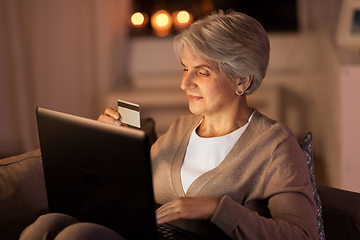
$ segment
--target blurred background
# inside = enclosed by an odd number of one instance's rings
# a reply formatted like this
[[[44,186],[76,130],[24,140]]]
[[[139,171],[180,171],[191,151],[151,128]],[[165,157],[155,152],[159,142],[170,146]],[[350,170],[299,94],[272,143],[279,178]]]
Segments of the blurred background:
[[[108,107],[116,108],[118,99],[139,103],[142,117],[153,117],[158,135],[163,134],[174,119],[181,114],[189,113],[185,94],[180,89],[182,67],[172,51],[172,41],[176,33],[193,21],[216,10],[234,9],[246,13],[260,21],[268,32],[271,44],[271,56],[267,75],[258,91],[249,97],[249,104],[270,117],[283,122],[291,128],[300,141],[310,130],[313,134],[316,183],[360,192],[360,147],[359,106],[360,72],[359,45],[343,46],[336,41],[342,17],[341,9],[346,0],[255,0],[249,1],[231,0],[35,0],[0,0],[0,158],[19,154],[39,147],[35,113],[36,107],[41,106],[64,112],[95,119]]]

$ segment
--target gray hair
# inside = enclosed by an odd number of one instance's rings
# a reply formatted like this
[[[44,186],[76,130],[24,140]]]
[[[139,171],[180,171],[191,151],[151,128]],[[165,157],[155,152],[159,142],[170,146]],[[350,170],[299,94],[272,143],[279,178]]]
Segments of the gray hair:
[[[174,42],[174,49],[177,56],[181,61],[184,47],[198,56],[211,63],[215,63],[223,74],[224,73],[231,79],[239,77],[242,79],[249,76],[253,76],[252,82],[250,86],[244,93],[248,95],[252,93],[261,85],[262,81],[265,76],[269,61],[270,43],[266,31],[260,23],[248,15],[230,10],[226,15],[221,9],[218,13],[214,13],[206,17],[194,22],[186,29],[176,36]]]

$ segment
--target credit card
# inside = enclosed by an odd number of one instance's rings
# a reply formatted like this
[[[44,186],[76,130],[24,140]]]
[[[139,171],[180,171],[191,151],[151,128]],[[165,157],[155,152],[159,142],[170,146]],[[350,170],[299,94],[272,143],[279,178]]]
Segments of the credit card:
[[[118,111],[120,114],[120,118],[119,120],[123,123],[127,124],[134,127],[140,128],[140,108],[138,104],[132,103],[126,101],[120,100],[118,100]]]

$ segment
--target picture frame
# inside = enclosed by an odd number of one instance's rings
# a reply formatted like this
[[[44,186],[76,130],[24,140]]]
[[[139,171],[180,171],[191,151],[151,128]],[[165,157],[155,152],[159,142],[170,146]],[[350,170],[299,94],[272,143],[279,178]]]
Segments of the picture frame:
[[[348,48],[360,48],[360,0],[344,0],[341,9],[337,28],[336,39],[337,44],[341,47]]]

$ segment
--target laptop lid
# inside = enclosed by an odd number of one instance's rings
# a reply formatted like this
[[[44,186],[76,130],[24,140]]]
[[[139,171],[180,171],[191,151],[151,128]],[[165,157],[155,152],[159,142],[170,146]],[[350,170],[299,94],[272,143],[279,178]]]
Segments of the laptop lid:
[[[67,214],[83,222],[94,222],[108,227],[118,232],[126,239],[156,239],[155,207],[153,193],[148,141],[145,132],[135,129],[114,126],[93,120],[54,111],[39,107],[37,111],[38,129],[49,208],[50,212],[57,212]]]

